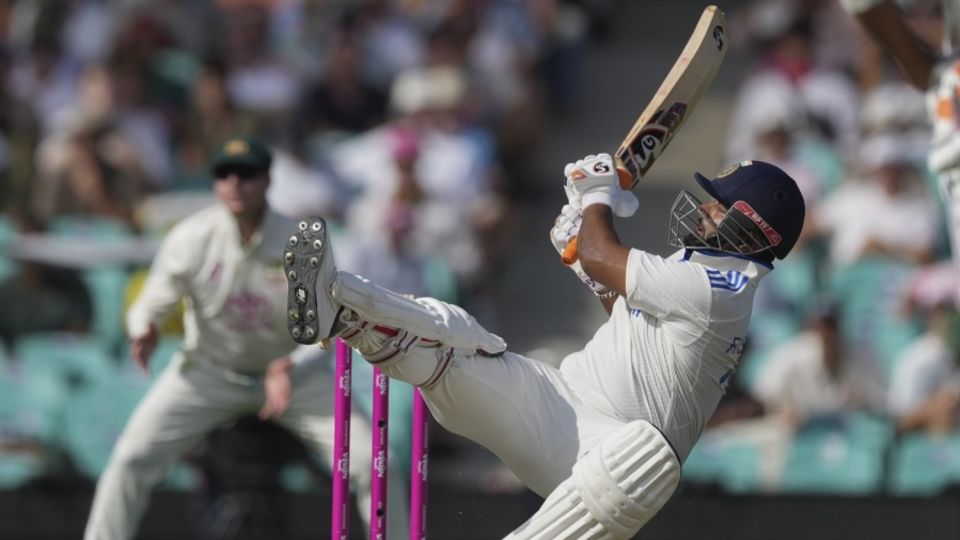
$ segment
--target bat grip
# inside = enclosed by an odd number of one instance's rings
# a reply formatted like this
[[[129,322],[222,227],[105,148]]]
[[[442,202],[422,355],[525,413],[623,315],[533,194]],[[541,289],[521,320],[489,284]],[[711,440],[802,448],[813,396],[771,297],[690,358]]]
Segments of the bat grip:
[[[631,173],[626,169],[622,167],[617,167],[618,178],[621,189],[626,190],[630,190],[633,185],[633,177]]]
[[[566,246],[563,251],[561,255],[561,260],[565,265],[569,266],[575,263],[578,258],[577,237],[574,237]]]

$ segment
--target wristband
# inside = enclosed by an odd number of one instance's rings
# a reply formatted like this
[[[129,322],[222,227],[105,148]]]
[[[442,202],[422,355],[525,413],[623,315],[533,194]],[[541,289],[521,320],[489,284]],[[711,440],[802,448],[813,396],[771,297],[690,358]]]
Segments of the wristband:
[[[614,198],[614,193],[609,189],[595,188],[583,194],[581,201],[582,208],[585,209],[590,206],[596,204],[603,204],[613,208],[615,203]]]

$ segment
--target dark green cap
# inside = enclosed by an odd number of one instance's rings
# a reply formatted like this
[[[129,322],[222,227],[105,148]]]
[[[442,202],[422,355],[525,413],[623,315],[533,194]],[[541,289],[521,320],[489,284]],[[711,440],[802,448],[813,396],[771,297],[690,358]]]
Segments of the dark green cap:
[[[242,166],[266,170],[270,167],[272,160],[272,154],[266,144],[259,140],[251,137],[236,137],[228,140],[218,147],[211,161],[210,168],[212,174],[216,175],[217,171],[226,166]]]

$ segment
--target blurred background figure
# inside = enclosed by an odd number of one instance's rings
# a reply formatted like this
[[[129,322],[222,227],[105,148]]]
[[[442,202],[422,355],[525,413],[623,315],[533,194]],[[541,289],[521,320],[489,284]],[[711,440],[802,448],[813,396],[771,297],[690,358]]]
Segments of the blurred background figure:
[[[891,379],[888,401],[890,413],[896,421],[898,430],[905,432],[919,431],[941,436],[956,430],[960,408],[960,367],[957,362],[960,351],[960,324],[956,304],[959,282],[955,267],[942,263],[919,269],[912,280],[906,300],[907,309],[919,312],[923,318],[925,331],[902,350]]]
[[[754,397],[763,404],[767,414],[780,415],[788,424],[799,425],[816,416],[828,415],[851,409],[879,409],[883,403],[883,381],[870,372],[869,366],[857,366],[855,353],[845,349],[839,329],[839,306],[825,299],[820,301],[809,318],[809,327],[769,353],[769,358],[756,376],[752,390]]]

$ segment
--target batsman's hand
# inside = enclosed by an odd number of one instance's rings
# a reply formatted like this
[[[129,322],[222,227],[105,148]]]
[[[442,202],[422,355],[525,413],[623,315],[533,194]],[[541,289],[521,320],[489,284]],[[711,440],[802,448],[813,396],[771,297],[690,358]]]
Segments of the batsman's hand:
[[[570,268],[581,281],[597,295],[602,295],[609,292],[608,288],[589,277],[583,270],[579,260],[568,262],[565,258],[568,245],[575,241],[579,231],[582,219],[581,212],[571,205],[565,205],[556,219],[553,227],[550,232],[550,241],[566,266]]]
[[[292,398],[293,388],[291,373],[293,363],[290,357],[284,357],[274,360],[269,364],[264,379],[265,402],[258,414],[260,419],[267,420],[281,416],[288,408]]]
[[[147,332],[143,335],[132,338],[130,344],[131,357],[145,374],[149,374],[149,361],[157,345],[159,337],[158,331],[156,325],[152,323],[148,327]]]
[[[615,215],[624,218],[632,216],[639,207],[639,202],[631,190],[621,187],[631,183],[630,175],[626,170],[615,168],[613,161],[609,154],[600,154],[596,156],[590,155],[576,162],[567,164],[564,169],[565,182],[564,187],[569,205],[579,211],[590,204],[601,203],[610,205]],[[586,197],[587,204],[584,204],[584,197],[592,190],[593,194]],[[613,172],[600,172],[608,169]]]

